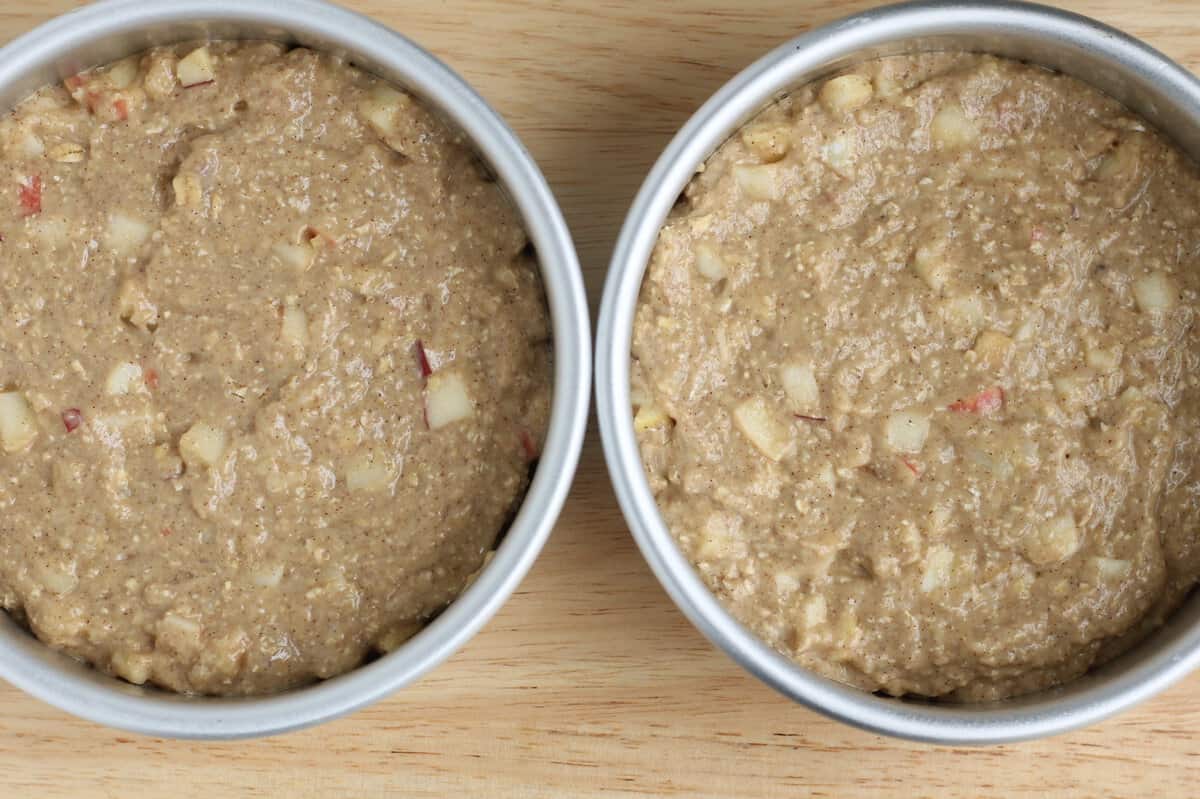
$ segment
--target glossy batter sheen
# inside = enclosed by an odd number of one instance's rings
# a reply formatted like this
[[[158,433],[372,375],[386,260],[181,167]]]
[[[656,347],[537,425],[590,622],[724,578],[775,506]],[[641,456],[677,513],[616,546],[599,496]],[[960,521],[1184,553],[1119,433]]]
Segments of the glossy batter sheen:
[[[407,96],[330,56],[264,42],[159,49],[71,79],[30,97],[0,123],[3,187],[0,194],[0,602],[46,643],[131,681],[204,694],[253,694],[275,691],[347,671],[371,652],[397,647],[457,596],[481,565],[522,497],[547,419],[550,381],[548,320],[537,272],[516,214],[462,140]]]
[[[794,94],[763,113],[710,157],[661,232],[642,290],[633,341],[633,407],[644,464],[666,523],[709,586],[744,624],[803,666],[868,690],[982,701],[1021,694],[1069,680],[1128,646],[1175,608],[1200,574],[1197,522],[1200,518],[1200,342],[1194,323],[1200,249],[1200,179],[1194,164],[1122,107],[1076,80],[1013,62],[971,54],[881,59]]]

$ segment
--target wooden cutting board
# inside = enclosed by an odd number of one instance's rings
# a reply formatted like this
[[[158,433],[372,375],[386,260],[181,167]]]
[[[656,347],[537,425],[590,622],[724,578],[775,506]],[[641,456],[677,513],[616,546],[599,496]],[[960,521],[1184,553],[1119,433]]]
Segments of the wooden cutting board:
[[[277,739],[219,744],[163,741],[127,734],[77,720],[0,683],[0,798],[190,796],[372,797],[478,795],[490,797],[727,796],[965,797],[988,796],[1191,796],[1200,788],[1200,674],[1114,720],[1051,740],[984,749],[940,748],[894,741],[836,724],[778,697],[708,644],[682,617],[650,574],[626,530],[609,486],[593,424],[572,494],[552,539],[532,572],[494,620],[449,661],[406,691],[348,718]],[[776,43],[872,3],[792,0],[555,0],[359,0],[346,3],[417,40],[466,76],[522,136],[552,183],[577,240],[594,312],[614,237],[636,187],[675,129],[724,81]],[[1068,5],[1138,35],[1195,71],[1200,69],[1200,3],[1183,0],[1072,0]],[[0,40],[6,40],[78,4],[69,0],[0,0]]]

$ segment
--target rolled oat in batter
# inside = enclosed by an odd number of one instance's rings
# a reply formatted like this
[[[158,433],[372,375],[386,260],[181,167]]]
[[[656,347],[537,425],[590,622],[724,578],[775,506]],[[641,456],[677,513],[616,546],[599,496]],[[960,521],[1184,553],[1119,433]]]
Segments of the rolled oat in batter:
[[[550,379],[548,319],[537,272],[518,218],[465,143],[409,97],[333,57],[267,42],[161,48],[76,77],[28,98],[1,122],[0,255],[0,602],[46,643],[130,681],[207,694],[253,694],[278,690],[351,670],[371,651],[395,648],[456,597],[483,562],[521,498],[547,421]]]
[[[800,91],[764,112],[718,150],[691,183],[661,233],[642,290],[633,343],[633,408],[644,464],[665,521],[708,585],[749,629],[805,667],[868,690],[982,701],[1021,694],[1069,680],[1116,653],[1163,620],[1200,576],[1200,344],[1193,317],[1200,281],[1200,175],[1192,162],[1130,112],[1077,80],[1019,63],[976,55],[944,54],[879,60]]]

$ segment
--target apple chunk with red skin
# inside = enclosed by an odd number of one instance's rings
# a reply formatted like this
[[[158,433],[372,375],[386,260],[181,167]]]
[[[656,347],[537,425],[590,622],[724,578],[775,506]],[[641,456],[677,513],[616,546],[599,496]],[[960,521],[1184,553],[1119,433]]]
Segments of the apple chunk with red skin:
[[[83,423],[83,416],[80,410],[76,408],[68,408],[62,412],[61,416],[66,432],[71,433]]]
[[[42,212],[42,194],[43,184],[40,175],[31,175],[18,185],[18,195],[21,216],[32,216]]]

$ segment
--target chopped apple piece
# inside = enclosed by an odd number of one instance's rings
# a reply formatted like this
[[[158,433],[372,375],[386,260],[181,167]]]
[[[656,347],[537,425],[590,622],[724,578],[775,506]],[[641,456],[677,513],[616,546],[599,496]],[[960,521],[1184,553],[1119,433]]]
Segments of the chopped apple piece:
[[[1086,353],[1086,365],[1102,373],[1113,372],[1120,367],[1123,349],[1120,344],[1115,344],[1111,347],[1105,348],[1094,346],[1088,346]]]
[[[306,271],[311,265],[315,257],[315,251],[312,246],[300,244],[293,244],[285,242],[276,242],[271,249],[272,255],[276,258],[286,267],[298,273]]]
[[[1028,342],[1037,339],[1045,323],[1044,313],[1039,310],[1027,315],[1015,332],[1014,337],[1015,341],[1022,342]]]
[[[781,383],[787,396],[791,403],[792,410],[798,413],[811,413],[820,410],[820,396],[819,389],[812,366],[807,363],[791,362],[783,364],[780,370]]]
[[[1143,401],[1145,397],[1144,393],[1140,389],[1135,386],[1130,386],[1120,393],[1118,398],[1121,404],[1129,408],[1135,408],[1144,409],[1145,405]]]
[[[817,472],[812,479],[816,486],[832,496],[835,492],[837,487],[837,478],[832,463],[826,462],[820,466]]]
[[[45,153],[45,145],[41,138],[31,132],[27,132],[20,138],[19,145],[20,152],[27,157],[31,158],[35,158],[39,157]]]
[[[1094,180],[1103,184],[1103,194],[1110,207],[1123,208],[1136,198],[1144,183],[1145,169],[1143,163],[1146,159],[1146,140],[1144,135],[1134,134],[1125,137],[1103,157],[1092,176]]]
[[[696,264],[697,271],[706,278],[716,281],[727,276],[727,267],[719,253],[713,248],[705,244],[699,244],[695,250]]]
[[[71,433],[83,423],[83,417],[81,411],[76,408],[70,408],[63,411],[61,416],[66,432]]]
[[[126,395],[136,390],[143,382],[143,372],[140,365],[130,362],[122,362],[113,367],[106,379],[105,388],[107,394],[111,396]]]
[[[941,108],[935,115],[931,123],[931,137],[935,144],[939,144],[944,147],[954,149],[963,148],[971,145],[979,138],[979,130],[975,123],[968,118],[961,107],[955,103],[949,103]]]
[[[191,619],[169,611],[158,623],[156,627],[156,646],[168,649],[183,654],[190,653],[198,651],[201,645],[201,635],[202,629],[199,623]]]
[[[974,293],[965,293],[951,298],[946,301],[946,310],[949,320],[967,328],[979,328],[986,320],[986,315],[981,297]]]
[[[439,429],[457,421],[471,417],[474,412],[474,406],[467,389],[466,382],[457,371],[441,371],[429,376],[425,393],[426,422],[431,430]]]
[[[109,218],[104,240],[107,247],[123,257],[134,254],[150,236],[153,229],[149,224],[142,220],[121,212],[114,212]]]
[[[790,147],[790,129],[785,125],[776,125],[758,124],[746,127],[741,134],[742,141],[753,153],[767,163],[778,161],[786,155]]]
[[[790,427],[784,425],[775,419],[764,400],[759,396],[742,402],[732,411],[736,426],[755,448],[771,460],[778,461],[787,453],[792,444]]]
[[[848,113],[864,105],[872,99],[874,91],[870,80],[862,75],[850,74],[833,78],[825,83],[819,91],[819,101],[828,111],[838,114]]]
[[[347,463],[344,477],[347,489],[350,493],[369,492],[378,492],[386,489],[396,480],[396,474],[393,468],[382,457],[370,452],[364,452],[356,455]]]
[[[930,428],[930,419],[927,414],[911,411],[901,411],[889,415],[885,422],[885,436],[888,443],[895,451],[912,454],[919,453],[922,449],[928,436]]]
[[[75,573],[73,564],[70,568],[53,567],[48,564],[39,564],[37,570],[39,582],[49,591],[56,595],[61,596],[70,592],[78,586],[78,578]]]
[[[857,145],[853,136],[845,133],[840,133],[829,140],[822,148],[822,159],[836,172],[844,177],[851,177],[854,172],[854,166],[857,159]]]
[[[1135,300],[1140,310],[1146,313],[1151,313],[1169,310],[1177,304],[1179,293],[1171,278],[1161,272],[1153,272],[1134,281],[1133,290]]]
[[[118,90],[128,88],[134,81],[138,74],[138,58],[134,56],[123,59],[109,66],[103,74],[109,85]]]
[[[172,186],[176,204],[182,207],[199,207],[203,201],[203,187],[198,176],[191,173],[182,173],[175,176],[172,180]]]
[[[983,390],[972,396],[957,400],[948,406],[948,410],[958,412],[986,415],[999,411],[1003,406],[1005,401],[1005,393],[1003,388],[997,386]]]
[[[833,627],[832,633],[836,643],[836,649],[842,657],[848,658],[854,651],[859,650],[863,634],[862,627],[858,624],[857,615],[853,610],[843,609]]]
[[[1014,470],[1013,464],[1005,452],[968,445],[964,445],[960,448],[964,460],[978,467],[992,476],[1000,480],[1008,480],[1012,478]]]
[[[256,587],[271,588],[276,587],[280,585],[282,579],[284,568],[281,562],[269,565],[264,565],[254,570],[251,576],[251,581]]]
[[[657,405],[650,403],[639,407],[634,417],[634,426],[637,431],[643,431],[664,426],[670,423],[671,419],[664,409]]]
[[[912,262],[915,273],[934,291],[938,293],[942,291],[953,271],[953,267],[944,255],[944,245],[921,245],[914,253]]]
[[[113,671],[120,677],[130,683],[137,685],[141,685],[147,682],[152,673],[153,657],[150,653],[138,653],[122,650],[113,654],[111,664]]]
[[[1093,557],[1090,562],[1099,580],[1118,582],[1127,579],[1131,572],[1133,564],[1128,560],[1103,557]]]
[[[1080,537],[1075,521],[1068,513],[1054,518],[1045,524],[1023,543],[1023,551],[1027,559],[1035,565],[1041,566],[1058,562],[1067,558],[1074,554],[1080,546]]]
[[[696,550],[696,557],[702,561],[712,561],[723,557],[728,549],[728,541],[720,530],[710,530],[706,527],[699,535]]]
[[[977,337],[973,350],[981,362],[994,368],[1003,367],[1008,361],[1012,351],[1013,341],[1010,337],[998,331],[989,329],[984,331]]]
[[[873,450],[873,441],[871,436],[867,431],[860,431],[847,432],[843,446],[843,450],[839,462],[839,466],[844,469],[853,469],[865,466],[870,463]]]
[[[827,617],[827,602],[824,596],[820,595],[815,595],[810,597],[803,603],[802,616],[806,629],[810,630],[825,624]]]
[[[0,393],[0,444],[6,452],[13,453],[26,449],[36,437],[38,433],[35,417],[28,403],[22,394],[16,391]]]
[[[176,66],[176,71],[180,84],[184,87],[198,86],[213,82],[215,78],[215,70],[211,55],[207,47],[200,47],[183,57]]]
[[[930,548],[925,559],[921,585],[921,591],[928,593],[950,582],[954,560],[954,553],[948,546],[939,544]]]
[[[376,85],[359,104],[359,111],[370,127],[381,137],[386,139],[392,136],[399,130],[401,112],[411,104],[411,99],[404,93],[385,85]]]
[[[418,339],[414,345],[414,353],[417,363],[418,369],[422,378],[427,379],[432,373],[432,369],[425,349],[422,341]]]
[[[284,307],[281,325],[281,335],[284,342],[294,347],[303,348],[307,347],[309,342],[308,321],[307,315],[303,309],[293,304],[289,304]]]
[[[140,281],[133,279],[127,279],[120,287],[117,297],[117,304],[119,317],[126,320],[139,329],[146,330],[157,324],[158,320],[157,306],[149,300]]]
[[[1087,406],[1097,398],[1098,388],[1095,374],[1090,369],[1080,369],[1073,372],[1053,378],[1052,383],[1056,393],[1061,401],[1070,406]]]
[[[229,443],[228,435],[224,430],[203,422],[197,422],[182,435],[179,442],[179,452],[190,469],[202,465],[211,467],[219,463]]]
[[[696,555],[700,560],[709,561],[721,559],[735,554],[738,546],[741,523],[739,517],[723,512],[713,512],[706,517],[697,537]]]
[[[42,211],[42,192],[43,186],[41,177],[37,174],[28,177],[19,184],[18,191],[18,198],[22,216],[34,216]]]
[[[693,236],[701,236],[708,232],[712,227],[714,222],[714,214],[710,213],[701,213],[703,214],[694,215],[687,217],[687,221],[688,227]]]
[[[777,593],[783,595],[788,595],[796,593],[800,587],[801,583],[797,574],[790,570],[782,570],[776,572],[773,576],[773,583]]]
[[[733,167],[735,181],[742,193],[752,200],[765,201],[778,200],[782,195],[781,166],[776,164],[738,164]]]

